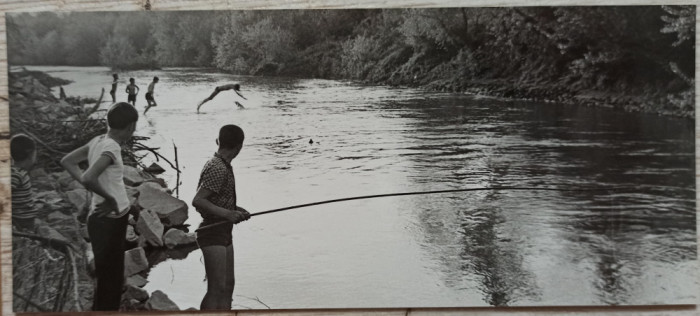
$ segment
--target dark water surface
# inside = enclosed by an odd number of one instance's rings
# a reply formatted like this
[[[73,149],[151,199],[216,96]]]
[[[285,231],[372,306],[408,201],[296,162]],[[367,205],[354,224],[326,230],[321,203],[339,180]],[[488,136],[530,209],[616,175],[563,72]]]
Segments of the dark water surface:
[[[245,147],[233,164],[237,179],[239,204],[253,212],[335,198],[396,192],[501,186],[605,189],[597,191],[489,191],[385,198],[324,205],[256,217],[234,228],[236,259],[235,308],[265,308],[256,298],[273,308],[302,308],[655,304],[696,304],[698,289],[696,231],[694,121],[563,105],[489,99],[457,94],[427,93],[417,90],[367,86],[341,81],[240,77],[189,69],[171,69],[162,71],[122,73],[121,78],[135,77],[142,90],[137,107],[145,106],[143,95],[152,75],[161,77],[155,92],[159,105],[140,121],[137,134],[152,137],[150,143],[171,158],[173,141],[178,146],[179,162],[183,169],[180,197],[190,203],[202,165],[216,149],[214,141],[221,124],[239,124],[246,132]],[[177,252],[153,254],[147,289],[165,291],[181,308],[198,307],[206,289],[201,251],[188,249]],[[42,67],[53,75],[76,81],[65,88],[69,95],[98,96],[101,86],[109,90],[110,72],[104,68]],[[232,92],[223,92],[203,107],[203,114],[195,115],[195,106],[218,85],[238,81],[248,101],[235,99]],[[188,223],[198,225],[202,218],[191,208]],[[237,110],[232,101],[241,101],[247,109]],[[121,84],[118,99],[126,98]],[[166,177],[174,187],[174,175]]]

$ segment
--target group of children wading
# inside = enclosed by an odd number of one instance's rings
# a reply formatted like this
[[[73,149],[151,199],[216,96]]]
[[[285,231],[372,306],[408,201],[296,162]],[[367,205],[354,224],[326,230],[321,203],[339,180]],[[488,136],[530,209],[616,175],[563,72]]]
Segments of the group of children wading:
[[[114,102],[106,114],[108,133],[96,137],[63,157],[60,163],[70,175],[93,193],[87,220],[87,227],[94,256],[96,280],[93,307],[94,311],[119,311],[124,282],[124,254],[128,215],[133,209],[129,201],[124,182],[124,165],[120,147],[131,138],[135,130],[139,115],[135,107],[136,96],[139,90],[132,77],[126,89],[128,102],[116,102],[117,77],[115,73],[110,93]],[[236,125],[226,125],[220,128],[216,142],[218,149],[203,167],[192,204],[201,215],[203,220],[200,227],[222,222],[228,223],[197,231],[196,240],[203,253],[205,269],[207,276],[207,291],[199,307],[203,310],[219,309],[231,310],[234,285],[234,266],[232,238],[233,225],[249,219],[251,214],[237,205],[235,179],[231,163],[243,147],[244,131]],[[32,138],[24,134],[17,134],[11,138],[12,174],[12,207],[13,229],[32,232],[34,219],[38,213],[33,196],[28,170],[36,163],[36,144]],[[212,94],[198,105],[197,110],[221,91],[232,89],[240,96],[238,83],[217,87]],[[157,105],[153,97],[155,84],[160,80],[155,76],[146,93],[147,104],[143,114],[150,108]],[[83,170],[79,165],[87,161],[87,169]]]

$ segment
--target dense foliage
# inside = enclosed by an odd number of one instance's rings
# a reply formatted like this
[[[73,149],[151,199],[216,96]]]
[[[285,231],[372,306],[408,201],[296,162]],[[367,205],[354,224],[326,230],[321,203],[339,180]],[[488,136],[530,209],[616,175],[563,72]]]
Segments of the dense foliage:
[[[48,13],[7,15],[9,64],[103,65],[118,69],[176,66],[198,66],[211,67],[238,74],[358,79],[370,82],[428,87],[441,90],[460,91],[497,85],[518,87],[533,92],[543,87],[563,95],[591,91],[643,95],[666,99],[681,109],[693,106],[695,6],[441,8],[435,9],[335,10],[286,10],[211,12]]]

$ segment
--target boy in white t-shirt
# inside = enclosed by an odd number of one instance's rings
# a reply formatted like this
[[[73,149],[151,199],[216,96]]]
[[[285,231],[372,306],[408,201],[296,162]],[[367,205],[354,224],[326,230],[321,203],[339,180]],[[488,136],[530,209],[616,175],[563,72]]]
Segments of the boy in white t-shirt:
[[[87,144],[71,152],[60,161],[69,174],[91,191],[94,192],[88,217],[88,231],[94,255],[97,282],[94,296],[93,311],[115,311],[119,309],[124,278],[124,258],[126,227],[130,205],[123,180],[123,163],[120,146],[132,137],[138,118],[138,111],[131,105],[123,101],[112,106],[107,114],[108,130],[107,134],[95,137]],[[89,167],[83,172],[79,167],[79,163],[87,160]]]

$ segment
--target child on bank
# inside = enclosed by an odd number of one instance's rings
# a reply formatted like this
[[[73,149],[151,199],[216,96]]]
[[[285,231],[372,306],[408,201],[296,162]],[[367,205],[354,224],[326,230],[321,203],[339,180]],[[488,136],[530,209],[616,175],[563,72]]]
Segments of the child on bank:
[[[134,77],[129,79],[130,84],[126,86],[126,90],[125,90],[128,95],[128,97],[127,102],[131,103],[135,107],[136,97],[140,89],[136,84],[135,86],[135,81]]]
[[[123,179],[124,166],[121,154],[121,146],[132,137],[138,118],[138,111],[128,103],[121,102],[112,106],[107,113],[108,133],[94,138],[85,145],[71,152],[61,160],[61,164],[73,178],[77,180],[93,193],[87,224],[94,256],[96,276],[93,311],[115,311],[119,309],[123,283],[125,240],[128,216],[130,205]],[[79,162],[88,161],[88,168],[84,173],[79,167]]]
[[[11,192],[12,214],[12,224],[14,229],[24,232],[34,232],[34,219],[39,215],[40,209],[36,203],[31,181],[29,174],[29,170],[33,167],[36,162],[36,145],[33,139],[23,134],[17,134],[11,138],[10,143],[11,159]]]
[[[206,163],[201,172],[197,191],[192,204],[202,216],[203,220],[200,227],[220,222],[229,222],[222,225],[218,225],[197,231],[196,239],[203,253],[207,282],[207,292],[201,303],[200,310],[230,310],[235,282],[234,273],[234,253],[232,241],[232,233],[233,225],[246,220],[250,218],[250,214],[244,209],[237,206],[235,179],[231,162],[239,153],[243,144],[244,134],[241,128],[235,125],[226,125],[220,129],[217,141],[218,149],[212,158]]]

